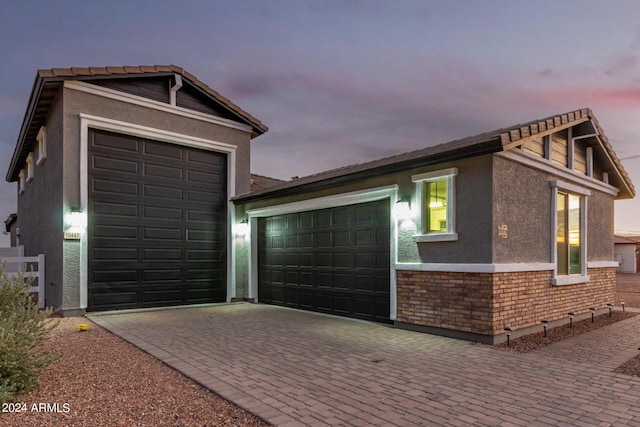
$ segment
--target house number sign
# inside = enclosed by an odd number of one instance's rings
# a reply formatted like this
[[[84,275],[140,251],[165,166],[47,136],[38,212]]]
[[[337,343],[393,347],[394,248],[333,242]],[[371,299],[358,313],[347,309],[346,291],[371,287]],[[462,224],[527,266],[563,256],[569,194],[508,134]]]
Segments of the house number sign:
[[[500,224],[498,227],[498,236],[505,239],[508,238],[508,226],[505,224]]]
[[[64,240],[80,240],[80,234],[82,233],[76,232],[65,231],[63,236]]]

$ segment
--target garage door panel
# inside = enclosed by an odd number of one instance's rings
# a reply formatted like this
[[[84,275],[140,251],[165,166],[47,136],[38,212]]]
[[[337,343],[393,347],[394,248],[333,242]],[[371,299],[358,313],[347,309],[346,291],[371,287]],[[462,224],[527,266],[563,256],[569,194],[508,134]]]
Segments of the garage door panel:
[[[160,206],[146,205],[143,209],[143,219],[160,219],[164,221],[169,220],[183,220],[183,210],[179,208],[164,207]]]
[[[183,237],[183,232],[182,228],[168,228],[148,227],[144,226],[143,229],[143,236],[145,240],[169,240],[182,241]]]
[[[384,322],[390,322],[390,241],[380,241],[381,237],[389,236],[390,220],[388,199],[378,202],[275,216],[258,220],[258,227],[259,301],[272,304],[298,307],[310,310]],[[286,288],[282,286],[283,274],[286,279]]]
[[[108,178],[95,178],[90,180],[90,189],[93,194],[100,194],[98,193],[110,194],[118,196],[138,196],[138,185],[135,183],[120,181]]]
[[[160,289],[156,286],[149,290],[143,291],[142,295],[143,301],[143,305],[148,305],[152,306],[156,303],[169,304],[177,305],[183,300],[184,294],[183,290],[177,289]]]
[[[226,202],[226,155],[208,151],[107,132],[90,130],[89,164],[96,166],[89,169],[89,226],[87,231],[89,239],[89,310],[100,310],[224,301],[226,297],[225,257],[226,249]]]
[[[333,245],[332,233],[330,232],[318,232],[315,236],[316,247],[319,248],[331,248]]]
[[[113,248],[103,247],[101,248],[95,248],[92,253],[93,253],[93,258],[97,260],[122,261],[129,261],[137,258],[137,248]]]
[[[169,181],[173,180],[182,181],[183,177],[183,169],[178,167],[172,167],[150,163],[144,163],[144,176],[149,177],[154,177],[162,179],[164,181]]]
[[[151,266],[148,266],[141,271],[141,279],[146,283],[142,286],[152,286],[152,283],[156,282],[167,281],[179,281],[183,280],[183,271],[179,269],[158,268],[162,265],[158,265],[155,269]]]
[[[151,156],[162,157],[177,160],[182,160],[184,151],[182,147],[175,145],[164,143],[152,141],[145,141],[144,146],[143,153]]]
[[[138,235],[138,228],[133,226],[117,226],[95,225],[93,228],[92,237],[96,238],[115,239],[137,239]]]
[[[169,261],[182,260],[183,256],[183,250],[179,248],[177,249],[167,248],[163,249],[159,248],[155,248],[151,249],[143,249],[143,261],[153,261],[160,260]]]
[[[101,148],[106,149],[111,153],[126,152],[128,156],[139,151],[139,139],[135,138],[122,138],[121,135],[107,132],[101,132],[99,137],[90,138],[90,146],[92,149]],[[95,137],[95,134],[91,135]]]
[[[351,274],[342,274],[337,272],[333,274],[333,288],[340,290],[349,290],[353,285],[353,278]]]
[[[374,260],[375,254],[370,253],[366,252],[359,252],[355,254],[355,267],[358,268],[371,269],[375,268]]]
[[[180,202],[183,198],[183,188],[172,188],[167,186],[163,186],[148,184],[143,184],[143,193],[144,197],[151,198],[161,198],[166,201],[175,201]]]
[[[138,214],[138,205],[119,203],[93,203],[92,206],[93,213],[92,218],[94,219],[103,215],[124,217],[133,218],[137,218]]]
[[[138,175],[138,163],[133,161],[122,159],[111,158],[103,156],[93,156],[93,169],[98,170],[105,171],[120,174],[131,174]]]
[[[125,285],[129,284],[133,285],[137,284],[138,278],[138,274],[136,269],[128,268],[130,269],[125,268],[121,264],[119,269],[114,265],[113,269],[105,270],[96,270],[91,272],[90,276],[92,284],[92,288],[97,290],[109,287],[109,284],[114,283]]]
[[[127,292],[119,292],[97,293],[93,293],[92,297],[90,302],[92,306],[99,306],[108,305],[117,309],[133,308],[139,306],[138,295],[138,291],[131,291]]]
[[[318,272],[315,274],[316,284],[316,288],[325,288],[329,289],[334,287],[333,272],[329,271],[324,272]]]
[[[218,205],[222,204],[224,200],[221,194],[211,192],[203,191],[196,191],[192,190],[188,192],[187,201],[192,202],[197,202],[210,205]]]

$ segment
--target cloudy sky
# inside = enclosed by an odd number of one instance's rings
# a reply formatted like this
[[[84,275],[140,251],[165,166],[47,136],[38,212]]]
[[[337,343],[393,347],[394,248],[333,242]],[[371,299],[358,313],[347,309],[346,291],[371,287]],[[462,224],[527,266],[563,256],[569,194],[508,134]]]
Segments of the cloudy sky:
[[[636,0],[436,1],[399,1],[211,0],[153,1],[5,0],[0,3],[0,160],[5,177],[37,69],[55,67],[160,64],[178,64],[267,124],[270,132],[252,141],[252,172],[286,179],[403,152],[502,127],[584,107],[591,107],[636,185],[640,186],[640,4]],[[616,230],[640,232],[640,204],[639,200],[616,202]],[[16,211],[16,183],[0,183],[0,219]],[[9,245],[6,237],[0,235],[0,246]]]

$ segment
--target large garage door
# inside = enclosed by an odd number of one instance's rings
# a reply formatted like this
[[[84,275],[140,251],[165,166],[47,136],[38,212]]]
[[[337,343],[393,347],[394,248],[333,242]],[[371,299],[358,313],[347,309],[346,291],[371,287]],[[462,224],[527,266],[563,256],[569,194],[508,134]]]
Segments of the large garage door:
[[[268,217],[259,219],[259,302],[340,315],[382,322],[390,322],[390,224],[388,199],[376,202]]]
[[[92,311],[144,307],[215,302],[224,301],[226,296],[225,260],[226,218],[226,156],[222,154],[129,136],[94,130],[90,134],[88,152],[89,156],[88,293],[88,309]]]

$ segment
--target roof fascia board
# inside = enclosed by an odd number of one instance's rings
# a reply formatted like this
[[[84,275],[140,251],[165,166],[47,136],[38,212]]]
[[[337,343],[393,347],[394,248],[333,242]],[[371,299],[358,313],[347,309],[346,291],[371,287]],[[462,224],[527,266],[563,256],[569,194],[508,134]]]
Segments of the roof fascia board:
[[[391,163],[354,172],[300,184],[285,187],[280,189],[268,190],[258,193],[250,193],[233,198],[232,201],[236,204],[242,204],[250,202],[291,195],[312,191],[316,191],[359,180],[375,177],[384,174],[396,172],[434,165],[497,152],[501,150],[498,139],[496,139],[497,144],[489,144],[488,142],[479,146],[471,146],[464,149],[448,152],[440,153],[422,158],[405,160],[397,163]]]
[[[8,183],[16,180],[12,178],[17,167],[17,162],[25,142],[26,134],[31,123],[37,102],[39,100],[44,84],[43,80],[40,76],[36,76],[30,96],[28,105],[20,130],[17,143],[13,153],[9,169],[5,178]]]
[[[611,155],[611,154],[605,145],[602,141],[601,136],[597,135],[596,138],[602,150],[606,155],[607,159],[610,163],[614,169],[620,180],[624,185],[627,192],[633,197],[635,191],[630,188],[625,178],[617,166]]]
[[[217,124],[226,127],[251,133],[253,129],[250,125],[191,110],[181,107],[168,104],[112,89],[75,80],[64,80],[64,86],[65,88],[79,91],[107,98],[145,107],[202,121]]]

